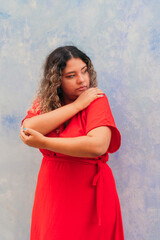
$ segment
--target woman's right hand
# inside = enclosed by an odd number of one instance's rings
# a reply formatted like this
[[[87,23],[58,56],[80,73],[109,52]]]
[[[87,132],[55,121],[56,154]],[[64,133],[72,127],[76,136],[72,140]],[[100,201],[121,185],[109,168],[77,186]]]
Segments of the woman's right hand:
[[[96,99],[104,96],[104,94],[102,90],[98,88],[90,88],[86,90],[73,102],[73,103],[80,112],[82,110],[89,106],[90,103]]]

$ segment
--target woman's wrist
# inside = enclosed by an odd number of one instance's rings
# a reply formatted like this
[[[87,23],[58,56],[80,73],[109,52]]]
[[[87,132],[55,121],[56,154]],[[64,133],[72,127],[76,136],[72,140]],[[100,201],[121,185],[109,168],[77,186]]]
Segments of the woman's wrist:
[[[44,136],[43,135],[42,145],[42,149],[47,149],[47,147],[48,137]]]
[[[72,103],[74,108],[75,108],[76,113],[77,113],[83,110],[84,108],[80,102],[81,101],[78,101],[77,99]]]

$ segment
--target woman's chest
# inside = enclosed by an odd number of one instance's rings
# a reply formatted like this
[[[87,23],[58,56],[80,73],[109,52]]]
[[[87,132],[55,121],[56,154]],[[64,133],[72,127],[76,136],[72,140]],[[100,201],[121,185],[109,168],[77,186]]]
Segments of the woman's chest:
[[[86,116],[85,111],[82,111],[77,114],[65,123],[60,126],[55,130],[54,130],[45,136],[50,137],[60,137],[64,138],[75,137],[82,136],[86,135]]]

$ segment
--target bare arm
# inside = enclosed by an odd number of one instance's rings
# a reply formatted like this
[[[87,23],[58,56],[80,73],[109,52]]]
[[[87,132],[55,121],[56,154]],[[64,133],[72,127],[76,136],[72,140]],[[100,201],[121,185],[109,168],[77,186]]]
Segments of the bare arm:
[[[41,148],[68,155],[70,156],[79,157],[88,157],[93,158],[101,155],[105,153],[107,150],[109,146],[111,138],[111,131],[109,127],[105,126],[101,126],[94,129],[89,132],[86,136],[82,136],[73,138],[50,138],[46,137],[39,133],[31,129],[28,129],[23,132],[22,128],[21,131],[21,138],[25,144],[32,147]],[[29,136],[25,135],[29,133]]]
[[[72,138],[46,138],[44,144],[46,149],[56,152],[76,157],[97,157],[105,153],[107,150],[109,146],[111,136],[111,132],[110,128],[106,127],[102,126],[104,127],[99,127],[92,130],[85,136],[83,136]]]
[[[35,130],[44,135],[45,135],[58,127],[63,123],[79,112],[78,108],[77,108],[75,103],[73,101],[73,103],[66,105],[52,111],[39,115],[24,120],[23,125],[24,128],[30,128]]]
[[[55,110],[29,118],[24,120],[23,125],[24,128],[30,128],[37,131],[42,134],[45,135],[58,127],[63,123],[88,106],[91,102],[99,97],[102,97],[103,91],[97,88],[89,88],[89,89],[82,93],[74,102],[61,107]]]

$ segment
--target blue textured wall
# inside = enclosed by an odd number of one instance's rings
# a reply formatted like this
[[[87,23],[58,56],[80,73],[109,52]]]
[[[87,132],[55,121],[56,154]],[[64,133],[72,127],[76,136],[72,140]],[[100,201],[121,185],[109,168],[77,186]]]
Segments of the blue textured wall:
[[[29,240],[30,219],[37,176],[42,157],[39,152],[24,145],[19,138],[20,122],[31,102],[41,75],[41,67],[47,54],[53,49],[64,44],[74,44],[86,52],[92,59],[98,74],[99,85],[108,96],[114,117],[122,135],[122,147],[118,152],[110,156],[110,166],[112,167],[116,182],[122,209],[125,235],[126,240],[158,240],[160,235],[160,166],[159,162],[160,148],[160,55],[160,23],[159,19],[160,7],[160,1],[154,0],[92,0],[58,0],[54,1],[50,0],[23,0],[1,1],[0,7],[0,137],[1,156],[0,161],[0,239],[7,240]]]

